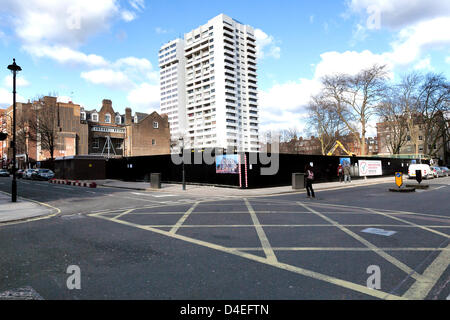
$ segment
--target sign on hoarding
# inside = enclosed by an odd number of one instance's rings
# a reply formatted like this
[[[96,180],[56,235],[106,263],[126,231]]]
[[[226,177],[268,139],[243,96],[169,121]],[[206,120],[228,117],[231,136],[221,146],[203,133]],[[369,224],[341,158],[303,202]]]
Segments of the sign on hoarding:
[[[223,174],[239,174],[239,155],[235,154],[233,155],[222,155],[216,156],[216,173]]]
[[[358,160],[359,171],[359,175],[362,176],[373,176],[382,175],[382,162],[378,160]]]

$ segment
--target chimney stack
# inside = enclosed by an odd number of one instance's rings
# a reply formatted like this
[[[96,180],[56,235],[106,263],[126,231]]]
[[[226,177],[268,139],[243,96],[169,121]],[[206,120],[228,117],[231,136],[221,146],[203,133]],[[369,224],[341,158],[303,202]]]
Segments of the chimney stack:
[[[131,108],[126,108],[125,111],[125,123],[126,125],[130,125],[132,122],[132,112]]]

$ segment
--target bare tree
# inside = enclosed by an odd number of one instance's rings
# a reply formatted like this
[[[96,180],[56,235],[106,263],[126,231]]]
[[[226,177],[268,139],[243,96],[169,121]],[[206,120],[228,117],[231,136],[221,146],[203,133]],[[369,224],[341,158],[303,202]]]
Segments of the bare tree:
[[[29,147],[31,142],[36,142],[36,136],[31,124],[32,120],[32,115],[24,110],[18,114],[16,125],[16,143],[17,153],[26,155],[26,167],[28,167],[30,162],[29,155],[29,151],[30,153]]]
[[[57,147],[58,136],[60,129],[58,125],[58,110],[53,106],[46,106],[43,102],[41,105],[41,101],[37,101],[33,106],[34,117],[30,119],[29,124],[31,131],[33,131],[36,136],[36,140],[38,144],[40,144],[41,149],[49,152],[50,155],[50,159],[54,159],[54,154]]]
[[[377,113],[382,120],[381,124],[384,132],[379,137],[384,145],[386,145],[391,154],[400,154],[401,148],[405,145],[408,140],[408,129],[407,116],[405,116],[404,99],[405,92],[403,92],[401,86],[394,86],[388,89],[387,89],[385,98],[377,107]]]
[[[335,109],[340,118],[347,128],[359,142],[362,156],[366,154],[366,136],[369,120],[375,114],[377,105],[382,99],[385,88],[385,81],[387,77],[387,72],[385,64],[381,66],[376,64],[369,68],[361,71],[357,74],[352,76],[344,74],[340,74],[331,76],[325,76],[322,80],[323,88],[323,95]]]
[[[277,133],[280,137],[280,151],[286,153],[297,153],[297,148],[298,140],[300,136],[300,132],[299,131],[296,127],[292,127],[292,128],[281,130]]]
[[[438,151],[444,147],[445,142],[445,136],[446,122],[443,115],[449,110],[450,90],[450,84],[443,75],[433,73],[429,73],[424,77],[420,88],[420,92],[417,100],[418,106],[418,110],[422,119],[424,135],[424,154],[434,157],[436,156]]]
[[[328,150],[332,147],[340,135],[345,133],[347,130],[343,122],[336,111],[336,108],[329,103],[331,102],[320,95],[318,95],[311,98],[311,100],[307,108],[309,116],[308,119],[308,135],[316,135],[321,145],[321,151],[322,155],[326,154]]]

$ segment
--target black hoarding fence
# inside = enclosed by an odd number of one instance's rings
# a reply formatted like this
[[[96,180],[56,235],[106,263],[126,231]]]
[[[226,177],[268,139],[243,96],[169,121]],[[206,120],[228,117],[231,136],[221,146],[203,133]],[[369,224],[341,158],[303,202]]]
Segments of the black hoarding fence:
[[[211,185],[231,187],[255,188],[285,186],[292,185],[292,173],[304,173],[306,165],[312,164],[316,182],[325,182],[338,181],[337,170],[341,158],[349,158],[350,162],[352,179],[359,179],[359,173],[358,160],[376,160],[381,161],[383,176],[394,176],[395,172],[407,173],[408,166],[415,159],[332,156],[313,155],[245,153],[240,154],[241,162],[240,170],[241,174],[220,173],[216,172],[215,156],[206,161],[201,152],[191,152],[184,156],[184,166],[187,183],[194,184]],[[106,159],[106,178],[128,181],[150,181],[151,173],[160,173],[162,183],[182,183],[182,163],[181,156],[159,155],[155,156],[128,157],[117,159]]]

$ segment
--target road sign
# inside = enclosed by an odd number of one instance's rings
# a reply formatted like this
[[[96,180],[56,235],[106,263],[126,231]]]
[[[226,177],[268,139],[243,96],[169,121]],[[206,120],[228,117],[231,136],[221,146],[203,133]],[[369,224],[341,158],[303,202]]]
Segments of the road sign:
[[[399,172],[396,172],[395,175],[395,181],[396,185],[400,188],[403,184],[403,173]]]
[[[419,184],[421,183],[422,179],[422,170],[416,170],[416,179]]]

